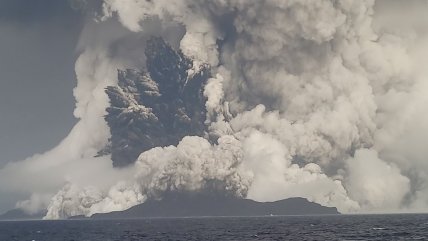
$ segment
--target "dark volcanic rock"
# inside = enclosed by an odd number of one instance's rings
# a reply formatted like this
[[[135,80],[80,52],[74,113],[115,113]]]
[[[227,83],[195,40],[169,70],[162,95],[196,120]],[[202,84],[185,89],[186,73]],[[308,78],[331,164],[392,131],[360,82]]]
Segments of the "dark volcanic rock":
[[[207,194],[193,193],[186,193],[182,194],[177,194],[163,198],[162,200],[149,200],[142,204],[133,207],[127,210],[119,212],[114,212],[103,214],[95,214],[91,218],[100,219],[113,219],[151,217],[187,217],[210,216],[258,216],[281,215],[316,215],[339,214],[336,208],[326,207],[320,205],[316,203],[310,202],[306,199],[302,198],[292,198],[271,202],[258,202],[247,199],[242,199],[230,196],[215,196]]]
[[[74,216],[67,218],[70,220],[85,220],[90,218],[83,215],[76,215],[78,216]]]
[[[42,211],[38,213],[32,214],[28,214],[22,210],[20,209],[12,209],[1,215],[0,216],[0,220],[39,220],[43,218],[46,215],[47,211],[47,210]]]
[[[110,145],[99,154],[111,153],[114,167],[126,166],[136,161],[139,154],[154,147],[161,146],[176,145],[184,136],[191,135],[204,136],[206,129],[204,123],[206,114],[205,105],[206,100],[203,94],[203,88],[210,74],[208,65],[193,66],[193,62],[179,51],[174,50],[160,38],[153,38],[148,41],[145,54],[147,61],[147,71],[140,71],[132,69],[118,70],[118,86],[110,86],[105,89],[110,101],[105,118],[111,131]]]

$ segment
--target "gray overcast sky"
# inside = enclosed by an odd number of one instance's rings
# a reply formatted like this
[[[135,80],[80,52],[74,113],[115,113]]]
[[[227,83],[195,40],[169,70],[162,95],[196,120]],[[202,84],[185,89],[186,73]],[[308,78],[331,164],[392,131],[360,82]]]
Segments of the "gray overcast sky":
[[[0,0],[0,167],[9,161],[20,160],[37,153],[45,152],[57,144],[69,131],[76,121],[72,114],[74,103],[72,90],[76,84],[74,72],[74,63],[77,55],[75,49],[84,20],[83,14],[73,10],[67,0]]]

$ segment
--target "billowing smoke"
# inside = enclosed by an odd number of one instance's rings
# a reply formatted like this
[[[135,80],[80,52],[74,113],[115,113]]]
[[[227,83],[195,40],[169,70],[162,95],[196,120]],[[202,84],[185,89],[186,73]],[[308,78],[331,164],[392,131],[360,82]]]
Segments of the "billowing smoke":
[[[76,64],[78,84],[74,92],[77,100],[75,115],[81,120],[65,140],[56,148],[48,153],[9,165],[0,171],[2,182],[27,175],[42,175],[40,184],[13,182],[8,188],[23,189],[29,187],[39,193],[52,193],[68,182],[51,200],[47,218],[63,218],[74,215],[121,210],[143,202],[148,198],[161,198],[164,192],[213,190],[261,201],[268,201],[298,196],[348,212],[417,211],[428,207],[428,164],[424,138],[428,132],[428,116],[424,110],[428,103],[426,69],[423,65],[428,59],[426,1],[339,1],[331,0],[309,1],[294,0],[236,1],[219,0],[195,1],[189,0],[167,1],[104,0],[102,22],[89,24],[80,43],[82,53]],[[104,88],[117,85],[117,69],[141,69],[148,65],[145,57],[146,44],[153,35],[161,37],[177,51],[181,50],[194,63],[187,73],[196,73],[207,63],[211,68],[211,78],[205,83],[206,133],[199,132],[182,138],[177,145],[155,147],[140,154],[135,163],[120,169],[112,169],[110,156],[93,157],[109,144],[110,130],[103,118],[110,103]],[[144,101],[137,105],[145,109]]]

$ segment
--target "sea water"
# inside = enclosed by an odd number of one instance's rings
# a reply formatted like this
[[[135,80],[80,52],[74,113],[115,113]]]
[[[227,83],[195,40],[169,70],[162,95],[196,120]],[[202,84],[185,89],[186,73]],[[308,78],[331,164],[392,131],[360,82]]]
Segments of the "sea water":
[[[422,214],[402,214],[398,215],[343,215],[319,216],[230,217],[178,218],[159,218],[124,220],[74,220],[52,221],[6,221],[0,222],[0,241],[103,241],[169,240],[389,240],[428,240],[428,215]]]

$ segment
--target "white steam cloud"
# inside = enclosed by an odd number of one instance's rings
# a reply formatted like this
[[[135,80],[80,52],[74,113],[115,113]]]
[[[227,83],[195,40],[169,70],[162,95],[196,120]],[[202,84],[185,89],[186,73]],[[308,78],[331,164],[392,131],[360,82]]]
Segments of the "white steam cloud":
[[[76,64],[78,84],[74,91],[76,99],[75,115],[80,121],[65,140],[50,152],[8,165],[0,170],[0,189],[34,192],[38,195],[54,194],[63,184],[68,183],[51,199],[47,218],[65,218],[72,215],[84,215],[125,209],[170,190],[198,190],[217,182],[236,195],[262,201],[268,201],[298,196],[329,206],[335,206],[343,212],[422,211],[428,207],[428,150],[424,145],[428,130],[428,73],[423,63],[427,62],[428,4],[424,1],[322,0],[316,1],[288,0],[244,1],[213,0],[199,1],[190,0],[166,1],[104,0],[102,22],[89,24],[82,36],[81,47],[82,53]],[[209,137],[218,138],[216,145],[201,137],[187,136],[176,146],[158,147],[141,154],[134,166],[118,170],[112,168],[108,157],[93,157],[107,142],[109,134],[103,117],[108,101],[103,88],[116,83],[116,68],[139,68],[143,63],[144,40],[152,34],[161,35],[170,43],[197,62],[211,64],[214,77],[206,84],[205,91]],[[28,201],[21,202],[32,209]]]

